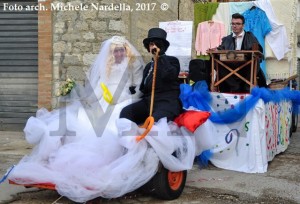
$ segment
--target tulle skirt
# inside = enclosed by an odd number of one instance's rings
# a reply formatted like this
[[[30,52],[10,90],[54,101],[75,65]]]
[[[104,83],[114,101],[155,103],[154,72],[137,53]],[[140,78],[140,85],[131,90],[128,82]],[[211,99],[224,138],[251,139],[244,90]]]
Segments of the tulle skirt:
[[[116,105],[108,107],[106,113],[111,112],[107,115],[98,117],[97,114],[89,114],[89,111],[93,111],[93,107],[87,108],[77,102],[56,111],[49,112],[44,109],[38,111],[37,116],[29,119],[24,130],[27,141],[35,145],[30,155],[26,155],[16,166],[10,174],[9,179],[19,184],[29,184],[52,183],[60,194],[76,202],[83,202],[98,197],[115,198],[137,189],[149,181],[156,174],[160,162],[171,171],[191,170],[195,155],[195,141],[191,133],[179,127],[163,118],[155,124],[144,140],[137,142],[136,137],[145,131],[134,123],[126,119],[118,119],[121,109],[133,101],[125,101]]]

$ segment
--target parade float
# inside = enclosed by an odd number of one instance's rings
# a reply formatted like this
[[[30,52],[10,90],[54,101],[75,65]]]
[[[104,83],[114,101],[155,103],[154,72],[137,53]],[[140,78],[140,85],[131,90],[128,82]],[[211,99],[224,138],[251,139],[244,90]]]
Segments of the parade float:
[[[144,192],[169,200],[178,198],[184,189],[187,173],[192,168],[195,157],[203,168],[209,161],[217,167],[230,170],[248,173],[263,173],[267,171],[268,163],[278,154],[285,151],[289,144],[291,132],[296,130],[298,107],[300,100],[300,94],[296,86],[292,86],[291,80],[297,77],[296,64],[293,58],[295,54],[293,50],[287,55],[285,41],[283,40],[282,52],[289,57],[277,56],[278,52],[272,54],[271,48],[267,45],[265,54],[269,77],[284,80],[271,83],[268,88],[262,88],[256,87],[256,80],[254,76],[247,82],[251,87],[250,93],[222,93],[215,90],[220,83],[212,76],[213,84],[209,87],[203,80],[191,85],[185,82],[181,86],[181,99],[185,112],[172,123],[167,123],[165,118],[154,124],[150,111],[149,117],[143,126],[139,127],[134,123],[120,119],[114,125],[110,125],[108,132],[111,136],[110,138],[94,139],[87,140],[84,144],[74,141],[62,145],[61,141],[65,138],[59,137],[49,138],[42,136],[39,143],[51,144],[55,146],[52,156],[48,158],[51,163],[30,163],[16,166],[8,172],[10,183],[24,186],[56,190],[62,195],[77,202],[84,202],[98,197],[111,198],[119,197],[138,189]],[[234,53],[234,60],[244,61],[236,57],[240,54],[232,51],[224,51],[224,53],[211,53],[212,58],[217,54],[215,63],[223,63],[221,59],[226,61]],[[251,52],[252,58],[244,63],[254,64],[257,56],[261,54],[255,50]],[[272,0],[276,9],[280,8],[283,1]],[[294,1],[290,1],[284,8],[292,10]],[[291,28],[294,21],[290,21],[288,35],[294,34]],[[263,8],[263,4],[256,3],[256,6]],[[69,155],[63,160],[56,161],[56,158],[63,158]],[[252,65],[252,71],[254,74],[256,68]],[[69,124],[74,129],[77,124]],[[238,71],[231,70],[235,75]],[[31,131],[44,131],[40,130],[26,130]],[[87,133],[92,133],[87,129]]]

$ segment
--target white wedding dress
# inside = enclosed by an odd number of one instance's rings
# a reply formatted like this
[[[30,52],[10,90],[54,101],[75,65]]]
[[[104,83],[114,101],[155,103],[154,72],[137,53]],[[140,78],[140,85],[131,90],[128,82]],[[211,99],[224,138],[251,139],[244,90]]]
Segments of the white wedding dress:
[[[33,184],[50,183],[54,185],[59,194],[77,202],[84,202],[97,197],[112,198],[119,197],[138,188],[143,185],[153,177],[157,171],[159,160],[168,170],[177,171],[191,169],[195,155],[195,149],[194,138],[183,128],[179,128],[172,123],[167,123],[166,118],[162,119],[154,125],[149,134],[144,140],[136,143],[136,136],[141,134],[144,130],[140,128],[134,123],[126,119],[119,119],[119,114],[123,107],[139,99],[139,92],[131,96],[129,91],[133,78],[141,80],[143,62],[137,59],[133,64],[132,74],[141,77],[130,78],[124,70],[128,63],[127,57],[121,64],[114,65],[109,78],[101,77],[106,75],[95,69],[103,60],[103,55],[97,58],[95,64],[91,67],[89,81],[94,90],[92,94],[84,89],[71,94],[71,99],[66,107],[49,112],[45,109],[38,110],[36,117],[30,117],[24,130],[27,142],[35,145],[30,155],[24,156],[9,175],[9,179],[19,184]],[[101,97],[100,83],[105,83],[114,97],[114,104],[110,105]],[[109,44],[109,40],[102,45],[100,54]],[[132,47],[138,57],[138,52]],[[89,97],[95,93],[95,97]],[[176,157],[172,155],[176,151]]]

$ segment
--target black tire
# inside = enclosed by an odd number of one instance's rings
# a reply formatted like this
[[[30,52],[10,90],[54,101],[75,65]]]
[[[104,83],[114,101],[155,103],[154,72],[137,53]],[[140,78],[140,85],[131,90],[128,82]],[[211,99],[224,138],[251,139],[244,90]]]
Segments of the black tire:
[[[185,186],[186,181],[187,171],[175,172],[171,172],[165,168],[161,165],[158,171],[151,180],[142,187],[141,190],[144,193],[151,194],[151,195],[160,199],[167,200],[173,200],[178,198],[182,193]],[[169,181],[169,177],[173,177],[170,175],[175,175],[175,177],[173,181]]]

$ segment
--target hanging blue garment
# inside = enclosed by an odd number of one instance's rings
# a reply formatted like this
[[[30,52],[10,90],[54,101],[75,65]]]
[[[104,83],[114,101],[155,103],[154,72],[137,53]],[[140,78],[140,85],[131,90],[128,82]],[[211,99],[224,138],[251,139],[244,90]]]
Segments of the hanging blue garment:
[[[266,15],[264,11],[259,8],[255,7],[246,11],[242,14],[245,18],[245,21],[244,30],[252,32],[258,40],[263,48],[265,54],[265,37],[272,29],[269,20]],[[266,77],[267,78],[266,66],[265,61],[262,61],[260,65],[260,66]]]

